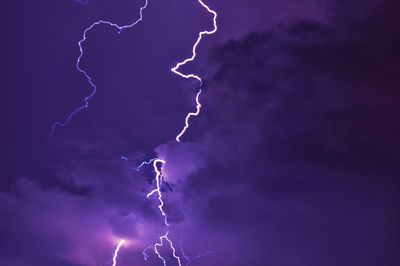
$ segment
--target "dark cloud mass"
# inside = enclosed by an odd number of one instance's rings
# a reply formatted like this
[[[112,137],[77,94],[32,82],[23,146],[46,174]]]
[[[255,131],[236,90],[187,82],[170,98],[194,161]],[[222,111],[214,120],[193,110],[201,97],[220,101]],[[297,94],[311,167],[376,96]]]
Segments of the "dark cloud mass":
[[[205,102],[206,109],[199,121],[196,136],[207,147],[209,166],[189,178],[185,192],[186,200],[195,206],[201,197],[209,198],[199,218],[213,232],[224,234],[233,249],[247,250],[229,258],[229,250],[222,251],[225,265],[268,265],[395,265],[399,262],[394,248],[398,245],[398,180],[399,167],[397,163],[400,109],[398,104],[400,96],[398,89],[399,79],[399,35],[392,26],[398,23],[398,4],[389,2],[369,8],[356,16],[341,11],[356,5],[352,3],[332,5],[332,14],[327,24],[304,20],[262,33],[252,33],[240,40],[228,42],[213,49],[211,59],[217,66],[216,74],[209,80]]]
[[[74,266],[111,265],[112,252],[119,239],[124,238],[129,242],[121,251],[118,265],[162,265],[154,255],[145,262],[140,252],[165,232],[155,201],[145,198],[154,185],[154,174],[150,166],[138,172],[133,168],[139,162],[157,155],[168,161],[163,168],[165,178],[162,187],[171,228],[171,237],[192,259],[192,265],[263,266],[399,266],[399,212],[400,90],[400,34],[396,26],[400,24],[400,4],[394,1],[285,1],[279,4],[268,1],[235,1],[236,4],[216,3],[223,26],[229,27],[232,15],[243,11],[244,24],[231,32],[224,30],[201,49],[200,70],[207,78],[201,100],[203,107],[201,115],[193,121],[182,143],[171,142],[183,122],[183,114],[191,109],[195,85],[176,78],[167,71],[189,48],[198,31],[210,22],[198,7],[185,1],[174,0],[169,4],[156,0],[144,23],[134,31],[116,36],[104,28],[93,33],[85,63],[99,85],[99,92],[88,111],[82,112],[70,126],[59,130],[54,138],[47,140],[47,131],[54,118],[60,117],[79,101],[85,82],[72,68],[76,52],[71,50],[84,23],[80,21],[72,23],[65,33],[72,40],[47,40],[50,25],[39,31],[40,15],[33,15],[32,24],[22,28],[22,36],[17,38],[6,22],[5,32],[9,37],[1,53],[3,72],[1,98],[2,178],[0,184],[0,266]],[[95,7],[101,14],[126,14],[123,6],[106,13],[101,0]],[[71,2],[64,14],[91,7]],[[21,44],[12,44],[25,38],[32,44],[20,52]],[[19,5],[3,4],[10,11],[27,10]],[[277,10],[273,17],[262,20],[264,10]],[[60,48],[43,49],[43,45],[59,43]],[[67,26],[56,17],[45,21]],[[42,47],[35,51],[47,59],[41,61],[33,51],[35,46]],[[54,79],[69,80],[54,88]],[[58,9],[47,0],[52,9],[45,12],[48,16]],[[56,57],[61,48],[71,53]],[[176,265],[164,249],[169,265]],[[57,63],[62,73],[51,69]],[[31,39],[35,32],[43,38]],[[196,14],[194,19],[182,10]],[[128,161],[120,160],[121,155],[128,157]],[[157,49],[162,42],[165,49]]]

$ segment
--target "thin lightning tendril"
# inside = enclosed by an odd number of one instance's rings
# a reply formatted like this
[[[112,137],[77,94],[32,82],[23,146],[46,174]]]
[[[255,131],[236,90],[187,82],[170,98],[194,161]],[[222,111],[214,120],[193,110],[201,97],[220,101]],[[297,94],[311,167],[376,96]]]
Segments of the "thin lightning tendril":
[[[154,163],[154,161],[158,160],[158,158],[154,158],[152,159],[148,160],[150,161],[145,161],[141,163],[138,167],[134,168],[135,169],[139,172],[142,167],[146,165],[151,165],[149,164]]]
[[[194,256],[190,256],[186,255],[183,248],[182,239],[180,241],[180,251],[183,257],[186,261],[186,266],[192,264],[192,260],[191,262],[190,258],[194,258],[196,259],[209,256],[214,254],[215,253],[209,250],[204,251],[206,252],[201,252]]]
[[[76,64],[76,69],[85,76],[89,83],[92,88],[92,90],[90,94],[84,98],[84,104],[78,107],[72,112],[68,115],[64,122],[55,122],[52,126],[50,136],[53,136],[55,131],[56,127],[63,127],[69,124],[71,120],[76,114],[85,109],[89,108],[89,102],[95,95],[97,91],[97,87],[92,78],[87,71],[80,67],[81,60],[84,55],[83,43],[86,41],[88,32],[89,32],[94,28],[99,25],[107,25],[117,29],[117,32],[120,33],[124,30],[133,27],[143,20],[143,11],[147,8],[149,0],[145,0],[145,4],[140,8],[139,17],[137,20],[130,24],[125,25],[121,26],[115,23],[108,21],[103,20],[99,20],[93,23],[88,27],[84,30],[82,38],[78,43],[80,53],[77,59]]]
[[[152,249],[155,253],[162,261],[164,266],[168,265],[165,263],[167,263],[164,257],[162,257],[158,249],[158,248],[163,246],[164,244],[164,240],[169,243],[170,247],[172,251],[172,255],[177,261],[179,266],[182,266],[181,259],[179,256],[177,256],[175,247],[174,246],[172,241],[171,241],[168,236],[169,232],[168,230],[165,235],[159,237],[160,241],[160,242],[146,248],[143,252],[144,260],[147,260],[148,258],[147,250]]]

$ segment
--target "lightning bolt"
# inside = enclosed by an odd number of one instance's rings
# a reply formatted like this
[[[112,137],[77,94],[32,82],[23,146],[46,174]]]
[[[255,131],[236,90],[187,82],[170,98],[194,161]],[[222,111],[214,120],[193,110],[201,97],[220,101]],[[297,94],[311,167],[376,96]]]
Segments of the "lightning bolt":
[[[149,0],[145,0],[145,4],[140,8],[139,17],[138,19],[130,24],[125,25],[121,26],[115,23],[109,21],[101,20],[94,22],[88,27],[84,30],[82,38],[78,43],[79,50],[80,52],[76,62],[76,68],[79,72],[83,74],[89,83],[92,89],[90,94],[84,98],[84,104],[78,107],[69,114],[66,119],[62,122],[55,122],[52,126],[50,136],[53,136],[55,131],[56,127],[63,127],[69,124],[71,120],[76,114],[85,109],[89,108],[89,102],[95,95],[97,91],[97,87],[92,78],[87,72],[87,71],[80,67],[81,61],[84,55],[83,43],[87,40],[87,34],[94,28],[99,25],[107,25],[116,29],[119,34],[124,30],[133,27],[143,20],[143,11],[147,8]],[[81,1],[77,0],[82,3],[87,3],[87,1]]]
[[[200,32],[196,41],[192,48],[192,56],[182,61],[177,63],[171,70],[174,74],[186,79],[194,79],[200,82],[200,87],[198,92],[196,96],[196,111],[188,113],[185,119],[185,124],[183,128],[180,133],[176,137],[176,141],[179,142],[181,138],[189,127],[189,121],[192,116],[198,116],[201,108],[201,104],[199,99],[202,92],[201,86],[203,82],[201,78],[197,75],[192,73],[185,74],[179,71],[181,67],[190,62],[194,61],[197,55],[197,48],[201,41],[204,35],[211,35],[217,32],[218,28],[217,23],[217,18],[218,14],[207,5],[201,0],[197,0],[207,11],[213,15],[213,29],[210,31],[202,31]]]
[[[113,262],[112,266],[117,266],[117,262],[118,254],[121,248],[125,241],[126,240],[120,240],[114,252],[113,258]]]
[[[182,266],[181,260],[179,256],[176,255],[176,250],[174,246],[172,241],[168,238],[169,231],[167,231],[166,234],[160,237],[160,242],[146,248],[143,252],[144,260],[146,260],[148,259],[147,250],[152,249],[155,253],[162,261],[164,266],[167,266],[165,258],[161,256],[160,251],[159,253],[158,248],[164,245],[164,240],[169,243],[170,247],[172,251],[172,255],[177,261],[179,266]]]
[[[197,92],[195,100],[196,104],[196,112],[190,112],[186,115],[184,127],[175,138],[176,142],[181,142],[180,140],[190,126],[189,121],[192,116],[198,116],[201,108],[200,97],[202,91],[201,87],[203,82],[199,76],[193,73],[189,73],[185,74],[179,71],[180,68],[190,62],[194,61],[197,55],[197,49],[204,35],[211,35],[217,32],[218,29],[217,24],[217,13],[213,10],[201,0],[198,0],[199,4],[203,6],[207,11],[213,15],[213,29],[210,31],[206,30],[200,32],[196,41],[192,48],[192,56],[183,60],[183,61],[177,63],[171,70],[175,74],[186,79],[194,79],[200,82],[200,87],[198,92]],[[164,219],[165,226],[169,226],[166,213],[163,208],[164,204],[162,197],[161,187],[162,177],[162,166],[167,162],[159,158],[150,160],[149,162],[144,162],[136,169],[140,169],[145,164],[149,164],[153,160],[153,166],[156,173],[156,188],[147,194],[147,199],[154,194],[157,194],[159,203],[158,207]],[[172,241],[168,238],[169,230],[165,235],[160,237],[160,242],[154,245],[149,247],[142,252],[146,261],[148,257],[146,250],[151,248],[163,262],[164,266],[166,266],[166,260],[161,255],[157,248],[163,245],[163,240],[167,241],[170,245],[174,259],[177,259],[179,266],[182,266],[180,257],[176,255],[176,250]],[[161,162],[161,170],[158,169],[157,164]],[[182,252],[184,257],[190,262],[189,258]]]
[[[112,22],[103,20],[99,20],[93,23],[84,30],[82,38],[78,43],[79,50],[80,52],[76,62],[76,69],[85,76],[92,89],[91,93],[84,98],[84,104],[78,107],[69,114],[63,122],[55,122],[52,126],[50,136],[54,135],[56,127],[63,127],[69,124],[73,117],[80,112],[88,108],[90,100],[94,97],[97,91],[97,87],[92,78],[80,65],[82,59],[84,55],[83,43],[86,41],[88,33],[94,28],[99,25],[106,25],[115,28],[119,34],[124,30],[133,27],[143,20],[143,11],[147,8],[149,0],[145,0],[145,4],[140,9],[139,18],[131,24],[121,26]],[[197,49],[204,35],[211,35],[217,32],[217,13],[213,10],[201,0],[197,0],[200,5],[213,15],[213,29],[199,32],[198,37],[192,48],[192,53],[191,57],[187,58],[182,61],[177,63],[174,67],[170,69],[173,73],[185,79],[195,79],[201,84],[195,98],[196,106],[196,111],[188,113],[185,118],[185,124],[182,130],[176,135],[175,140],[181,143],[181,138],[185,133],[189,127],[189,121],[192,116],[199,116],[201,107],[200,98],[203,81],[199,76],[193,73],[184,73],[180,71],[180,68],[189,63],[194,61],[197,55]],[[162,174],[162,168],[166,161],[159,158],[154,158],[147,162],[144,162],[135,169],[139,171],[141,167],[153,163],[153,167],[156,174],[156,188],[147,194],[147,199],[156,193],[159,203],[158,207],[163,218],[165,226],[169,227],[167,216],[164,210],[164,202],[162,196],[161,187],[163,175]],[[151,248],[162,261],[165,266],[167,262],[159,253],[158,248],[164,245],[164,242],[168,242],[171,249],[173,257],[177,260],[179,266],[182,266],[180,257],[176,255],[176,250],[173,243],[168,236],[169,230],[165,234],[159,237],[159,242],[145,249],[143,254],[146,261],[148,257],[146,251]],[[120,240],[115,250],[113,258],[113,266],[117,265],[118,252],[124,243],[124,240]],[[75,0],[86,5],[89,0]],[[122,156],[120,159],[127,160],[127,157]]]
[[[164,222],[166,226],[169,226],[169,224],[167,220],[167,216],[163,208],[164,207],[164,203],[162,199],[161,185],[162,179],[162,174],[161,170],[158,169],[158,164],[160,163],[162,169],[162,166],[167,162],[161,159],[155,159],[153,162],[153,166],[154,170],[156,173],[156,188],[147,194],[147,198],[151,197],[153,194],[157,194],[159,202],[159,203],[158,207],[161,213],[164,218]]]

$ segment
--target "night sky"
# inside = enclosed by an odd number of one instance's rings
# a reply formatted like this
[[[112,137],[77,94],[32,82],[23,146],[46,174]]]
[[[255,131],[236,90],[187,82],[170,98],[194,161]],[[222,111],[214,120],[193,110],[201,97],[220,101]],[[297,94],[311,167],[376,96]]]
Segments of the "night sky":
[[[155,197],[145,198],[155,185],[155,174],[151,165],[135,170],[141,162],[156,157],[164,158],[162,191],[169,223],[169,234],[184,265],[203,266],[399,266],[400,260],[400,5],[398,0],[204,0],[218,15],[218,33],[204,38],[199,47],[196,61],[184,66],[181,71],[198,73],[203,79],[200,116],[190,120],[190,127],[179,144],[174,139],[183,126],[186,114],[195,110],[195,96],[199,87],[198,82],[181,78],[171,73],[170,68],[191,55],[191,50],[199,31],[212,29],[212,16],[195,0],[150,0],[141,23],[119,34],[111,27],[100,25],[88,33],[81,65],[91,76],[99,89],[87,108],[75,116],[66,127],[57,127],[53,136],[48,137],[53,123],[65,119],[91,91],[88,81],[75,67],[79,52],[78,44],[85,28],[101,18],[124,25],[136,20],[145,0],[89,0],[87,4],[72,0],[14,0],[0,2],[0,86],[0,266],[111,266],[113,253],[120,239],[126,240],[119,253],[118,266],[163,266],[162,262],[151,250],[147,261],[141,252],[167,231]],[[178,266],[166,243],[160,250],[168,266]]]

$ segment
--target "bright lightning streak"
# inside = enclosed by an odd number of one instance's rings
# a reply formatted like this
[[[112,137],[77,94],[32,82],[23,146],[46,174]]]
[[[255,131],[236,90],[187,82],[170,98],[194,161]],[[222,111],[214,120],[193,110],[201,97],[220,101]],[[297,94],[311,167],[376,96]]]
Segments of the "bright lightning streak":
[[[200,88],[196,96],[196,112],[192,112],[188,113],[185,119],[185,125],[181,132],[176,136],[176,141],[179,142],[181,138],[189,127],[189,121],[190,117],[194,116],[198,116],[200,112],[201,106],[199,99],[200,95],[202,92],[201,88],[202,84],[202,79],[197,75],[192,73],[186,74],[179,71],[181,67],[190,62],[194,61],[197,55],[197,48],[201,41],[204,35],[211,35],[217,32],[218,28],[217,23],[217,13],[213,10],[201,0],[197,0],[207,11],[213,15],[213,30],[209,31],[202,31],[200,32],[196,41],[192,49],[192,56],[186,59],[181,62],[177,63],[175,67],[171,68],[172,72],[181,77],[187,79],[197,79],[200,83]]]
[[[86,41],[88,32],[89,32],[94,28],[99,25],[107,25],[117,29],[117,32],[120,33],[124,30],[133,27],[143,20],[143,11],[147,8],[149,0],[145,0],[145,4],[140,8],[139,17],[137,20],[130,24],[125,25],[121,26],[115,23],[108,21],[103,20],[99,20],[93,23],[88,27],[84,30],[82,38],[78,43],[80,53],[78,58],[76,62],[76,69],[85,76],[89,83],[92,88],[92,90],[90,94],[84,98],[84,104],[78,107],[68,115],[64,122],[55,122],[52,126],[50,136],[54,135],[56,127],[63,127],[69,124],[71,120],[76,114],[85,109],[89,108],[89,102],[95,95],[97,91],[97,87],[92,78],[85,70],[80,67],[81,60],[84,54],[84,50],[82,46],[85,41]]]
[[[168,238],[169,231],[167,231],[166,234],[160,237],[160,242],[155,244],[153,245],[155,246],[150,246],[143,251],[143,255],[145,260],[147,260],[148,259],[147,250],[152,249],[155,253],[162,261],[164,266],[166,266],[166,261],[164,257],[163,258],[159,251],[158,248],[163,246],[164,244],[164,240],[169,243],[170,247],[172,251],[172,255],[177,261],[179,266],[182,266],[181,260],[179,256],[176,255],[176,250],[174,246],[172,241]]]
[[[171,68],[172,72],[181,77],[187,79],[194,79],[200,82],[200,88],[197,94],[195,99],[196,103],[196,111],[188,113],[185,119],[185,126],[181,131],[176,137],[176,141],[179,142],[181,138],[189,127],[189,121],[192,116],[198,116],[201,108],[201,104],[199,99],[202,92],[201,85],[202,87],[202,79],[197,75],[192,73],[186,74],[179,71],[181,67],[190,62],[194,61],[197,55],[197,48],[201,41],[204,35],[210,35],[216,33],[218,29],[217,24],[217,13],[213,10],[201,0],[197,0],[207,11],[213,15],[213,30],[209,31],[201,31],[198,36],[197,40],[192,48],[192,56],[186,59],[181,62],[177,63],[175,67]],[[153,166],[156,173],[156,188],[147,194],[147,199],[154,194],[158,195],[159,204],[158,207],[161,213],[164,218],[164,222],[166,226],[170,226],[167,220],[167,216],[163,208],[164,204],[162,197],[161,187],[162,177],[162,166],[167,162],[163,160],[158,158],[150,160],[149,162],[144,162],[136,169],[138,170],[145,164],[150,164],[153,160]],[[166,266],[166,261],[161,255],[157,248],[163,245],[163,240],[167,241],[170,245],[172,252],[174,258],[177,259],[179,266],[182,266],[180,257],[176,255],[176,250],[174,246],[172,241],[168,237],[169,231],[167,231],[165,235],[160,237],[160,242],[154,245],[149,247],[143,251],[144,259],[147,260],[148,256],[146,252],[149,248],[153,249],[156,254],[162,261],[164,266]],[[161,163],[161,170],[158,170],[157,163]],[[189,258],[183,254],[186,259],[190,262]]]
[[[158,169],[158,163],[161,163],[161,167],[166,163],[164,160],[160,159],[155,159],[153,162],[154,171],[156,172],[156,188],[147,194],[147,198],[151,197],[153,194],[157,194],[158,196],[159,203],[158,207],[161,213],[164,218],[164,221],[165,225],[169,226],[169,224],[167,220],[167,216],[163,208],[164,207],[164,203],[162,197],[161,186],[162,178],[162,174],[161,170]]]
[[[120,240],[114,252],[113,258],[113,262],[112,266],[117,266],[117,262],[118,254],[121,248],[125,241],[126,240]]]
[[[160,256],[158,251],[157,248],[158,246],[162,246],[163,245],[163,241],[162,240],[164,239],[169,243],[170,247],[172,250],[172,254],[174,258],[178,261],[178,265],[181,266],[181,261],[179,257],[179,256],[176,255],[176,250],[173,245],[173,243],[168,237],[169,232],[167,231],[165,235],[161,237],[160,238],[160,244],[155,244],[155,252]]]
[[[146,162],[142,163],[139,167],[145,164],[149,164],[153,160],[153,167],[156,174],[156,188],[147,194],[147,198],[151,197],[153,194],[157,194],[159,202],[158,209],[159,207],[160,212],[164,218],[164,223],[168,228],[170,225],[167,220],[167,216],[163,208],[164,206],[164,202],[162,198],[161,185],[163,175],[162,174],[162,166],[167,162],[163,160],[158,158],[156,158]],[[176,255],[176,250],[171,239],[168,238],[169,231],[167,231],[165,235],[159,237],[160,241],[154,245],[147,248],[143,251],[144,258],[146,261],[148,257],[146,251],[151,247],[157,255],[162,261],[165,266],[166,266],[166,261],[161,255],[158,250],[158,246],[159,247],[163,246],[163,242],[164,240],[168,242],[172,251],[173,256],[178,262],[179,266],[182,266],[180,257]],[[161,164],[160,169],[158,168],[158,164]]]
[[[200,88],[196,96],[196,112],[192,112],[188,113],[185,119],[185,125],[183,129],[181,131],[176,137],[176,141],[179,142],[180,142],[180,138],[184,135],[186,131],[189,127],[189,123],[190,117],[194,116],[198,116],[200,112],[201,106],[201,104],[199,100],[200,95],[202,92],[201,88]]]

